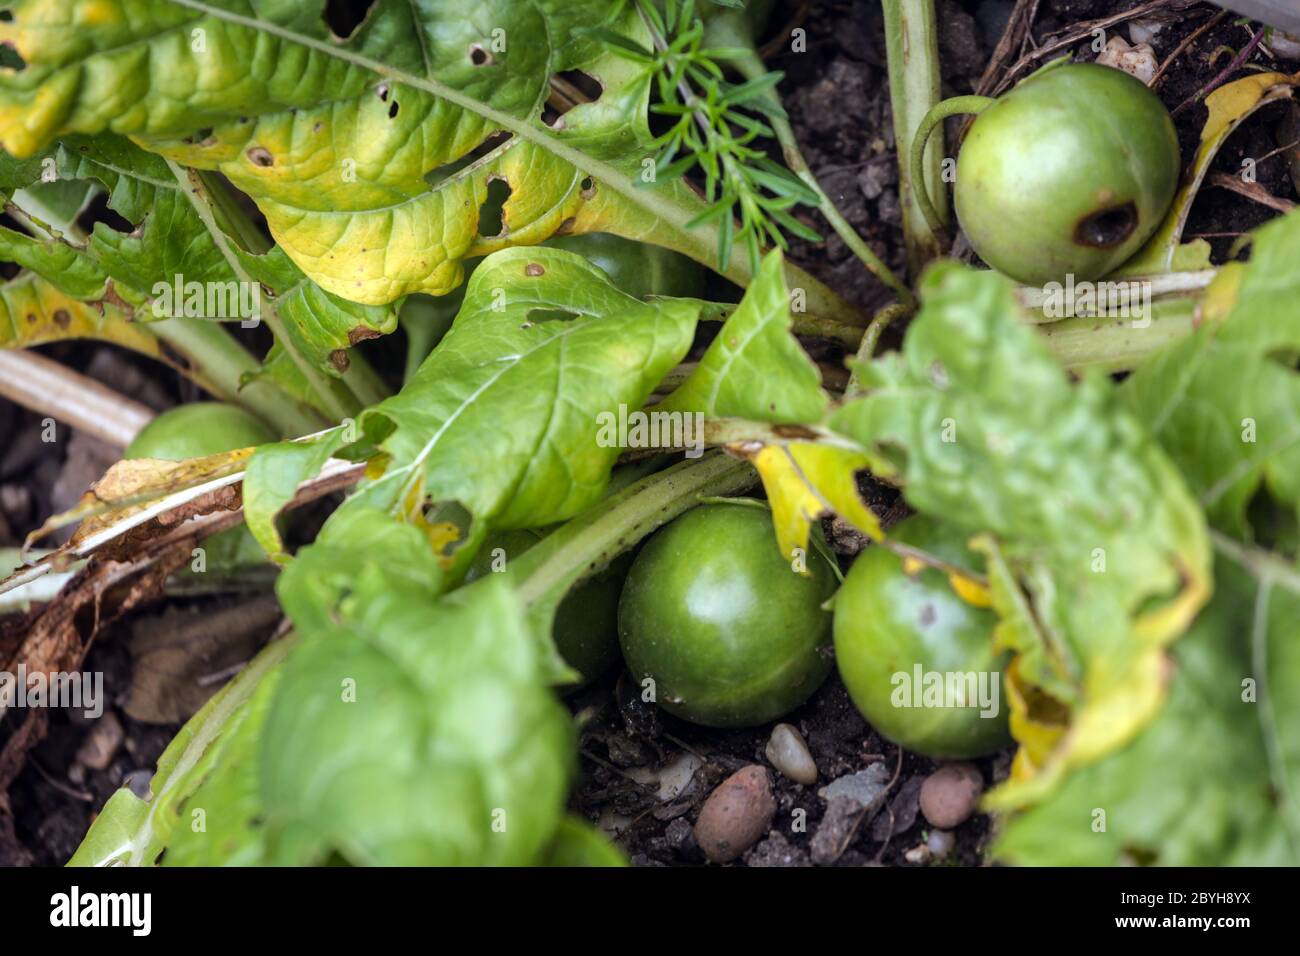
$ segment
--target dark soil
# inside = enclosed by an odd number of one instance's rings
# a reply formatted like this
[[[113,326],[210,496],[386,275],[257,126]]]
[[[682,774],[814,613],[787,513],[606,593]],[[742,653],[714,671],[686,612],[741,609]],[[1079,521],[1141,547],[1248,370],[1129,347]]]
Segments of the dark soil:
[[[790,2],[774,16],[773,29],[793,19],[807,32],[807,52],[774,54],[771,64],[787,73],[782,91],[809,163],[840,209],[892,269],[904,271],[895,146],[888,97],[880,7],[877,0],[816,0],[801,12]],[[582,724],[581,775],[573,800],[575,811],[620,829],[620,842],[638,865],[701,864],[691,829],[700,805],[716,783],[745,764],[762,763],[770,727],[734,732],[711,731],[677,721],[642,703],[627,682],[611,675],[570,700]],[[123,740],[103,770],[87,769],[76,757],[94,726],[77,715],[51,714],[48,737],[32,751],[9,791],[12,833],[0,803],[0,865],[65,863],[108,795],[125,781],[140,784],[179,725],[138,723],[121,711],[134,664],[125,646],[133,618],[100,632],[85,667],[103,671]],[[773,773],[778,809],[770,834],[743,858],[748,865],[810,865],[812,839],[823,825],[843,828],[844,820],[830,819],[817,788],[882,760],[895,778],[884,811],[845,828],[837,865],[908,865],[903,854],[925,841],[926,823],[915,809],[919,782],[935,765],[878,737],[855,710],[837,677],[832,677],[808,703],[785,719],[805,735],[822,777],[808,788]],[[16,545],[48,515],[68,507],[112,459],[112,452],[61,427],[58,442],[42,442],[40,416],[0,401],[0,547]],[[974,92],[1013,5],[1012,0],[939,0],[945,95]],[[41,350],[158,409],[199,397],[172,373],[105,346],[71,342]],[[1171,110],[1193,96],[1225,65],[1231,54],[1209,62],[1216,50],[1244,47],[1250,33],[1228,18],[1199,39],[1173,64],[1157,91]],[[1185,235],[1208,237],[1219,260],[1232,253],[1234,240],[1276,213],[1222,188],[1204,188],[1193,210]],[[796,242],[792,254],[840,294],[870,311],[889,299],[823,222],[814,223],[829,238],[823,247]],[[1041,0],[1032,31],[1039,44],[1062,31],[1082,30],[1080,41],[1069,49],[1081,60],[1095,57],[1084,22],[1139,6],[1132,0]],[[1255,115],[1223,149],[1214,168],[1237,174],[1243,159],[1275,151],[1279,107]],[[1152,42],[1161,61],[1215,10],[1200,4],[1176,14]],[[645,781],[686,752],[697,756],[700,764],[681,793],[662,801]],[[958,828],[956,848],[947,862],[977,865],[990,834],[988,817],[976,816]],[[1283,157],[1276,156],[1258,165],[1258,184],[1277,197],[1296,198]],[[1191,159],[1206,112],[1195,104],[1175,117],[1185,162]],[[830,526],[828,532],[846,566],[862,542]],[[1009,753],[979,762],[989,784],[1006,776]],[[169,604],[213,610],[242,598],[169,599]],[[1251,62],[1294,72],[1300,64],[1275,62],[1258,50]],[[15,729],[12,715],[0,724],[0,746]],[[0,650],[13,638],[0,621]],[[1127,38],[1126,24],[1111,28]],[[135,615],[161,612],[157,605]]]

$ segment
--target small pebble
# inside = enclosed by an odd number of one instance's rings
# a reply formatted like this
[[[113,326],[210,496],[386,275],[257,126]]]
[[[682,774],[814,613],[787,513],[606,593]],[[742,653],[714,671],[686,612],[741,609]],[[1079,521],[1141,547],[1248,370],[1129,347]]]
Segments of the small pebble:
[[[781,723],[774,726],[764,754],[777,770],[795,782],[806,785],[816,784],[818,776],[818,769],[803,737],[795,727],[787,723]]]
[[[153,771],[146,768],[142,768],[130,772],[124,777],[121,786],[129,788],[136,797],[142,800],[151,800]]]
[[[929,863],[932,858],[932,854],[927,844],[922,843],[908,850],[904,853],[904,859],[909,863],[916,865],[923,865]]]
[[[1131,47],[1121,36],[1114,36],[1108,42],[1104,50],[1095,61],[1098,65],[1108,66],[1122,70],[1149,86],[1158,70],[1158,65],[1154,50],[1150,44],[1144,43]]]
[[[92,770],[103,770],[107,768],[124,740],[124,729],[113,711],[106,711],[98,721],[90,728],[76,754],[76,762]]]
[[[1156,18],[1149,18],[1145,19],[1136,19],[1129,22],[1128,27],[1129,35],[1133,45],[1150,44],[1166,25],[1164,21]]]
[[[951,831],[936,829],[929,832],[926,845],[935,859],[943,859],[951,853],[955,845],[955,837]]]
[[[725,863],[736,859],[768,833],[776,811],[776,803],[771,792],[770,776],[766,768],[752,764],[736,772],[721,783],[705,801],[694,828],[696,842],[709,860],[715,863]]]
[[[953,763],[942,767],[926,779],[922,786],[920,794],[920,808],[927,821],[933,826],[942,829],[952,829],[968,819],[976,809],[984,786],[980,771],[971,763]]]
[[[876,762],[861,772],[840,777],[827,786],[820,789],[818,793],[826,802],[841,796],[851,799],[859,808],[873,808],[882,802],[887,792],[891,773],[883,762]]]
[[[1295,60],[1300,59],[1300,35],[1289,34],[1275,31],[1269,37],[1268,44],[1276,54],[1284,58]]]
[[[866,809],[849,796],[840,795],[829,798],[821,820],[809,843],[809,849],[812,862],[818,866],[830,866],[836,862],[847,848]]]

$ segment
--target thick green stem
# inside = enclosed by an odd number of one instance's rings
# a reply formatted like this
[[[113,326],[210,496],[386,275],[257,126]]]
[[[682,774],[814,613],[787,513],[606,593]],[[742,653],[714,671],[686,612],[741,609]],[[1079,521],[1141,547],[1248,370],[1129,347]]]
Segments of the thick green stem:
[[[404,303],[398,317],[407,337],[407,351],[403,382],[409,382],[419,367],[450,328],[462,301],[462,297],[454,294],[433,299],[413,297]]]
[[[942,150],[931,153],[927,159],[926,148],[932,132],[949,116],[969,113],[978,114],[996,101],[991,98],[980,96],[962,96],[948,99],[932,107],[924,116],[911,139],[910,157],[906,167],[912,171],[913,197],[932,233],[936,236],[945,229],[948,218],[946,196],[941,175],[936,181],[925,175],[917,175],[917,171],[933,166],[941,167]],[[932,201],[935,196],[942,197],[942,210],[936,208]]]
[[[925,213],[918,200],[920,194],[937,193],[942,185],[940,149],[926,165],[903,163],[905,152],[925,116],[940,99],[940,76],[935,6],[933,0],[882,0],[891,103],[900,171],[900,193],[906,249],[910,273],[914,280],[926,263],[941,255],[940,231]]]
[[[697,460],[689,460],[635,482],[551,534],[512,563],[519,597],[530,607],[552,607],[578,580],[598,571],[644,537],[698,503],[701,498],[736,494],[753,486],[759,480],[750,463],[721,454],[711,454]]]
[[[231,248],[227,233],[217,221],[216,210],[220,208],[223,215],[231,212],[228,207],[217,207],[207,187],[197,172],[193,173],[171,160],[165,160],[177,181],[228,265],[239,281],[251,284],[255,282]],[[337,422],[359,411],[359,407],[343,401],[324,376],[294,345],[273,303],[262,315],[275,338],[282,346],[320,402],[322,408]]]
[[[225,180],[213,173],[195,169],[194,173],[201,185],[218,228],[235,239],[243,250],[257,256],[265,255],[273,245],[248,215]],[[349,366],[343,377],[342,385],[326,380],[326,384],[336,393],[342,391],[341,401],[351,405],[353,398],[360,407],[368,407],[378,403],[391,394],[385,383],[363,355],[354,349],[349,354]],[[285,342],[286,352],[290,346]]]
[[[1077,370],[1087,367],[1097,367],[1112,372],[1133,370],[1146,357],[1172,342],[1190,335],[1195,329],[1194,318],[1197,301],[1188,297],[1154,301],[1148,321],[1103,316],[1070,318],[1048,322],[1025,319],[1039,330],[1048,349],[1066,369]],[[879,312],[868,331],[832,323],[812,323],[805,317],[795,316],[795,331],[800,334],[833,339],[854,350],[860,361],[874,353],[879,336],[887,325],[903,314],[901,305],[896,304]]]
[[[309,406],[294,399],[277,386],[264,379],[253,379],[241,387],[241,380],[259,371],[259,363],[219,323],[195,318],[172,318],[150,323],[149,330],[181,356],[192,370],[191,376],[223,400],[239,404],[264,419],[284,437],[294,437],[315,432],[330,422]]]
[[[1077,317],[1036,326],[1049,350],[1065,368],[1072,370],[1095,367],[1111,372],[1133,370],[1146,358],[1170,343],[1188,336],[1195,330],[1196,299],[1174,299],[1152,303],[1149,319],[1136,321],[1130,318]]]

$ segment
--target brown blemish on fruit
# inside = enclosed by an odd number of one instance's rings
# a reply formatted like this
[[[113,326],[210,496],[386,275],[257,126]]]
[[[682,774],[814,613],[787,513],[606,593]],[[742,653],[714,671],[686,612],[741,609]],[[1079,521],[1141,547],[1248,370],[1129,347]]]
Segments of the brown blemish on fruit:
[[[1102,249],[1114,248],[1130,237],[1137,228],[1138,216],[1135,204],[1131,202],[1121,205],[1096,211],[1079,220],[1074,231],[1074,240],[1077,244]]]

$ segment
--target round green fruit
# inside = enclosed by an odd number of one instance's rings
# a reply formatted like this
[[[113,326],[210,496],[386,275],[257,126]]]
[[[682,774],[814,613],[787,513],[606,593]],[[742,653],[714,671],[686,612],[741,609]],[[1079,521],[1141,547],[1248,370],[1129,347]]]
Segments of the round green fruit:
[[[215,454],[275,441],[276,435],[261,421],[239,407],[216,402],[198,402],[179,406],[159,414],[139,432],[124,451],[123,457],[128,459],[151,458],[178,460]]]
[[[905,748],[933,758],[971,758],[994,752],[1011,743],[1002,681],[1008,655],[993,650],[993,630],[998,618],[991,610],[968,603],[954,591],[946,574],[930,566],[909,575],[898,555],[882,546],[871,546],[855,561],[834,603],[834,641],[838,670],[857,708],[882,735]],[[976,559],[960,537],[925,516],[913,516],[896,527],[890,537],[963,568],[976,568]],[[971,696],[963,707],[943,694],[951,680]]]
[[[1179,146],[1171,117],[1156,95],[1137,79],[1119,69],[1093,64],[1052,65],[1030,76],[979,114],[961,147],[956,170],[955,201],[957,216],[975,251],[993,268],[1025,284],[1042,285],[1073,275],[1077,282],[1100,279],[1131,257],[1156,230],[1170,206],[1180,178]]]
[[[688,257],[652,244],[637,242],[608,233],[590,233],[578,235],[551,237],[543,245],[573,252],[582,256],[609,275],[614,284],[625,293],[642,299],[650,295],[677,297],[698,297],[704,290],[706,270]]]
[[[206,456],[276,441],[278,437],[261,421],[237,406],[214,402],[198,402],[179,406],[159,414],[136,435],[123,453],[125,459],[150,458],[176,460]],[[221,570],[265,562],[266,558],[264,551],[246,527],[237,527],[212,535],[203,542],[207,568]]]
[[[815,551],[808,554],[808,575],[797,574],[776,547],[769,510],[744,504],[712,504],[696,507],[669,524],[646,543],[630,569],[619,606],[619,636],[630,673],[637,680],[653,679],[656,702],[669,713],[706,726],[731,728],[756,725],[778,718],[804,702],[823,681],[831,668],[829,649],[830,615],[820,607],[835,589],[836,576],[828,561]]]
[[[602,572],[582,583],[563,598],[557,609],[552,631],[556,647],[565,661],[582,675],[579,685],[586,684],[608,669],[618,659],[617,610],[624,577],[631,562],[631,554],[616,559]],[[545,531],[529,529],[493,533],[481,546],[466,574],[467,584],[495,570],[506,571],[511,560],[520,556],[546,536]]]

